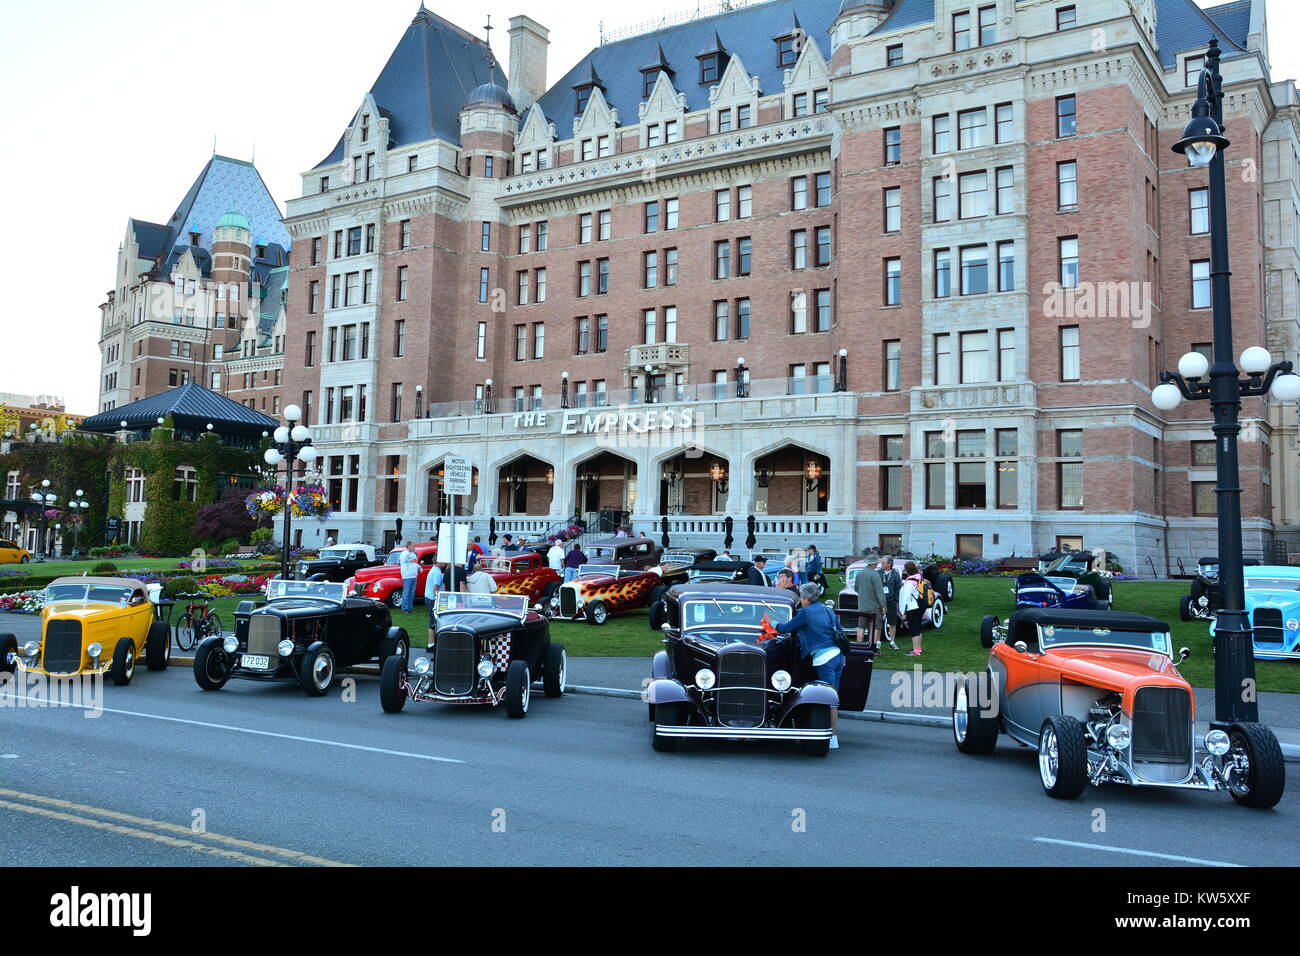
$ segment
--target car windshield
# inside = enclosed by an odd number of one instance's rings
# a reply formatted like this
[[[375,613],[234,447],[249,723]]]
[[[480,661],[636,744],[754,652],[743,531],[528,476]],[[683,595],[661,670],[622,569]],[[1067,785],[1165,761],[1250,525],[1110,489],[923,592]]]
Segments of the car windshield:
[[[326,548],[319,552],[320,559],[347,559],[353,552],[348,549],[334,548]]]
[[[1039,625],[1040,643],[1044,649],[1055,646],[1078,645],[1128,647],[1154,651],[1172,657],[1172,640],[1169,631],[1143,632],[1111,629],[1104,627],[1090,628],[1059,625]]]
[[[1300,579],[1293,579],[1262,576],[1258,577],[1246,577],[1245,586],[1247,590],[1254,590],[1295,591],[1300,590]]]
[[[47,587],[45,597],[46,603],[70,601],[127,605],[133,593],[132,589],[118,586],[75,584],[57,584]]]
[[[436,608],[437,615],[458,612],[491,612],[509,615],[522,621],[526,618],[528,611],[528,595],[489,594],[475,593],[459,593],[443,591],[439,593]]]
[[[612,576],[617,577],[620,571],[619,565],[611,565],[587,564],[581,566],[577,572],[579,577],[600,576]]]
[[[665,552],[661,557],[661,563],[666,564],[672,564],[693,563],[697,556],[693,554],[672,552]]]
[[[614,560],[617,552],[617,548],[613,546],[592,546],[589,551],[589,556],[597,558],[603,558],[609,560]]]
[[[507,572],[511,571],[513,564],[509,558],[503,557],[488,557],[480,560],[479,564],[485,570],[490,571]]]
[[[1047,577],[1046,580],[1053,585],[1068,593],[1072,591],[1077,585],[1076,579],[1065,577]]]
[[[1047,571],[1071,571],[1082,572],[1091,569],[1092,555],[1087,553],[1072,553],[1063,555],[1048,565]]]
[[[685,632],[694,637],[716,643],[725,643],[738,640],[756,644],[762,633],[761,623],[765,615],[773,625],[790,621],[792,614],[792,608],[783,602],[764,602],[749,599],[739,600],[720,598],[695,598],[685,602],[681,611]]]
[[[400,563],[402,554],[405,549],[399,549],[390,553],[387,557],[385,563],[388,565],[396,565]]]
[[[271,601],[287,598],[310,598],[342,603],[346,596],[346,582],[308,581],[297,581],[275,578],[267,583],[267,599]]]

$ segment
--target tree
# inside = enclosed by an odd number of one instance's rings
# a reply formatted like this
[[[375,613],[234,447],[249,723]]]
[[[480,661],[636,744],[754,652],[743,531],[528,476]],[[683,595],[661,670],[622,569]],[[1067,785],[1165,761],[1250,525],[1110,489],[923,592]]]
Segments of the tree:
[[[199,542],[211,542],[217,544],[233,539],[246,542],[255,528],[255,522],[248,514],[242,497],[235,495],[229,495],[213,503],[200,507],[196,514],[193,531],[193,538]]]

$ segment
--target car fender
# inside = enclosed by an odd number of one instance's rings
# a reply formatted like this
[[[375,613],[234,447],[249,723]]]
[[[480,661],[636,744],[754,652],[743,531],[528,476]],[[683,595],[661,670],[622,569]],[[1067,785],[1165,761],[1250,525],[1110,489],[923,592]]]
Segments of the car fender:
[[[812,704],[829,706],[837,709],[839,705],[839,697],[835,688],[828,684],[820,682],[814,682],[804,686],[799,690],[786,710],[787,715],[799,707]]]
[[[647,687],[645,693],[645,701],[652,705],[664,703],[694,703],[684,686],[678,681],[665,677],[652,680]]]
[[[667,651],[661,650],[655,654],[652,664],[652,676],[654,680],[665,679],[669,679],[670,671],[670,666],[669,657]]]
[[[224,635],[209,635],[199,642],[198,647],[221,644],[224,639]]]

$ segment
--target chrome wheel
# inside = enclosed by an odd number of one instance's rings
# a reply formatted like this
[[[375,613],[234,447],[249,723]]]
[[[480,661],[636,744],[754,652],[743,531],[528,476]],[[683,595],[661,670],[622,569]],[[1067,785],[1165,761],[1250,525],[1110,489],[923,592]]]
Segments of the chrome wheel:
[[[126,654],[125,658],[124,673],[129,678],[133,676],[135,667],[135,656],[134,651],[129,650]]]
[[[323,689],[328,687],[332,680],[334,666],[332,657],[325,654],[319,654],[313,665],[313,679],[318,687]]]
[[[965,741],[968,730],[968,696],[964,680],[958,683],[955,695],[953,713],[953,730],[956,741],[959,745]]]
[[[1234,735],[1228,757],[1226,772],[1227,781],[1231,794],[1239,798],[1248,797],[1251,791],[1249,782],[1250,776],[1250,757],[1243,740],[1240,736]]]
[[[1044,727],[1041,735],[1038,749],[1040,774],[1044,787],[1050,789],[1055,787],[1059,770],[1059,757],[1057,741],[1055,731],[1049,726]]]
[[[559,679],[560,689],[562,693],[567,689],[567,650],[561,651],[561,663]]]

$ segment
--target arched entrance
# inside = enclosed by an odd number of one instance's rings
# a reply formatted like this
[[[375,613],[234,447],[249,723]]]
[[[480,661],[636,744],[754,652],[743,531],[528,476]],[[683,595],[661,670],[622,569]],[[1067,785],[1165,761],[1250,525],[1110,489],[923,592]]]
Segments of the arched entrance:
[[[659,465],[657,513],[667,515],[726,515],[730,490],[730,463],[725,457],[708,453],[683,453],[667,459]]]
[[[576,489],[576,512],[591,521],[592,517],[603,515],[613,524],[625,524],[630,513],[636,510],[638,497],[637,466],[634,461],[608,451],[603,451],[577,463],[575,467]]]
[[[753,475],[754,489],[754,509],[756,514],[809,515],[828,513],[829,507],[831,461],[824,455],[792,444],[781,447],[755,458]]]
[[[529,455],[524,455],[500,467],[499,471],[497,495],[497,515],[516,515],[544,516],[551,514],[555,480],[555,469],[546,462]]]
[[[450,497],[443,492],[444,467],[441,460],[429,467],[426,473],[425,509],[427,514],[434,517],[458,517],[474,515],[478,496],[480,478],[478,469],[474,468],[472,474],[472,493],[468,496],[457,496],[454,516],[451,509]]]

